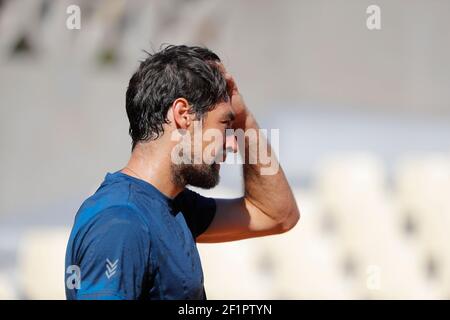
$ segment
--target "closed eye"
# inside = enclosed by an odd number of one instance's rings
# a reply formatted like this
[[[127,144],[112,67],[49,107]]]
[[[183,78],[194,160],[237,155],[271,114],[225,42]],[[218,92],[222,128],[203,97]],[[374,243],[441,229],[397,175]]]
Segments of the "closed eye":
[[[226,125],[226,129],[231,129],[232,127],[232,121],[228,121],[228,120],[226,121],[221,121],[221,123]]]

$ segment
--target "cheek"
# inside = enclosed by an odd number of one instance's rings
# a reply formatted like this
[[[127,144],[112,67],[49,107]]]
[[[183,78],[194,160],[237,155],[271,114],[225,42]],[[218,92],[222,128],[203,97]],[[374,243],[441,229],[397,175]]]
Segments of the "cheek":
[[[224,149],[225,144],[219,139],[219,141],[214,140],[204,141],[203,146],[203,151],[209,155],[211,155],[210,154],[214,156],[220,153],[222,149]]]
[[[203,148],[210,147],[214,144],[214,149],[218,150],[219,149],[224,145],[225,145],[226,140],[225,133],[223,125],[220,126],[208,127],[205,126],[203,129],[202,136],[203,144]]]
[[[203,155],[205,160],[208,161],[208,159],[216,159],[216,157],[218,157],[223,156],[225,148],[225,138],[222,134],[217,135],[216,133],[212,139],[211,136],[205,138],[205,140],[203,144]]]

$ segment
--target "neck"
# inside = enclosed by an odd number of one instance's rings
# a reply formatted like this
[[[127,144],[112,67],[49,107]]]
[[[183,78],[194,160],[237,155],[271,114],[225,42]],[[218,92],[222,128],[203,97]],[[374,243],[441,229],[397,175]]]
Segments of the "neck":
[[[174,199],[184,188],[184,186],[179,186],[174,183],[172,177],[172,170],[171,165],[170,152],[163,152],[164,150],[156,146],[151,146],[152,142],[142,144],[138,144],[133,151],[129,160],[125,168],[120,171],[123,173],[145,181],[151,184],[168,197]]]

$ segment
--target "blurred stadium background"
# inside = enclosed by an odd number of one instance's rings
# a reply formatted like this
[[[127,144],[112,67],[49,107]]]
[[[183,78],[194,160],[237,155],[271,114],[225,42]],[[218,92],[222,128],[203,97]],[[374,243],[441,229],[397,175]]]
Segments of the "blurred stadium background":
[[[157,49],[162,43],[206,45],[218,53],[235,76],[248,104],[264,128],[280,128],[280,160],[293,187],[302,213],[301,221],[295,229],[284,235],[213,245],[199,245],[204,268],[206,288],[209,298],[238,299],[450,299],[450,30],[450,2],[446,0],[269,1],[165,0],[153,1],[1,0],[0,8],[0,299],[64,299],[64,255],[68,234],[75,214],[82,201],[96,189],[106,173],[118,170],[126,163],[130,148],[124,104],[124,96],[129,77],[147,50]],[[201,193],[218,196],[237,196],[242,192],[239,168],[223,165],[221,183],[216,189]],[[371,3],[381,6],[382,30],[370,32],[366,27],[366,9]],[[66,7],[75,3],[81,7],[81,30],[68,30]]]

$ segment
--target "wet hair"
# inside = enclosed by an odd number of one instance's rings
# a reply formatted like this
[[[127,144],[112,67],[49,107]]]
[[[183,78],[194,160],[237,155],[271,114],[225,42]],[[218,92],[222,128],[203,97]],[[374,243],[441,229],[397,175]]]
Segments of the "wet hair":
[[[180,46],[168,45],[157,52],[149,55],[146,59],[141,62],[137,70],[130,79],[128,88],[126,92],[126,110],[129,121],[129,133],[132,139],[132,149],[141,141],[148,141],[158,139],[164,132],[163,125],[169,122],[167,118],[167,112],[175,100],[179,98],[185,98],[191,107],[191,112],[196,114],[197,119],[202,118],[207,112],[213,110],[218,103],[228,100],[227,86],[224,76],[218,66],[219,58],[215,53],[204,47],[179,45]]]

